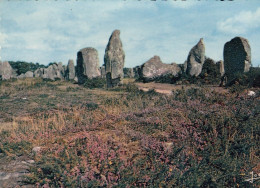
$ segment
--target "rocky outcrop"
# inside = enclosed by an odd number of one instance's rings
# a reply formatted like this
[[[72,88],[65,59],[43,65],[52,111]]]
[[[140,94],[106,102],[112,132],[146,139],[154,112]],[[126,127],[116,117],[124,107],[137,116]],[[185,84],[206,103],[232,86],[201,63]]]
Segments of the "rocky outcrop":
[[[153,81],[160,78],[161,77],[168,76],[170,75],[176,77],[181,73],[181,69],[176,63],[168,64],[164,64],[161,60],[159,56],[154,56],[154,57],[150,59],[145,63],[141,66],[140,75],[140,79],[144,81],[145,82]]]
[[[70,59],[68,62],[68,63],[66,71],[66,80],[74,80],[75,76],[75,70],[74,61]]]
[[[133,68],[123,68],[124,76],[124,78],[134,78],[134,73]]]
[[[204,64],[205,56],[205,47],[202,37],[199,42],[190,50],[187,60],[187,66],[186,73],[191,76],[196,76],[196,77],[201,73],[203,64]]]
[[[17,76],[16,72],[15,71],[11,66],[8,61],[1,62],[0,60],[0,81],[1,79],[3,80],[7,80],[12,78],[16,78]]]
[[[248,40],[244,38],[240,37],[235,37],[230,41],[224,44],[224,67],[228,82],[232,80],[233,79],[235,74],[240,72],[241,73],[248,72],[251,66],[251,49]]]
[[[122,83],[122,80],[124,76],[123,70],[125,58],[125,52],[124,54],[122,43],[120,39],[120,32],[119,30],[115,30],[110,37],[110,38],[105,51],[104,61],[105,65],[106,73],[107,87],[110,88],[118,85]]]
[[[88,48],[84,48],[80,50],[77,54],[77,62],[76,73],[78,78],[78,82],[81,84],[85,82],[86,79],[90,79],[101,76],[100,70],[99,67],[99,62],[98,53],[96,49],[89,47]]]

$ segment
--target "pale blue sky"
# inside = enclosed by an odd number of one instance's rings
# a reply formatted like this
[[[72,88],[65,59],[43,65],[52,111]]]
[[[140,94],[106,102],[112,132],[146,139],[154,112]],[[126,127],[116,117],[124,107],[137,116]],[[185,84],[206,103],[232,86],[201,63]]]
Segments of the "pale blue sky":
[[[132,67],[140,65],[155,55],[159,55],[164,63],[170,63],[175,62],[180,64],[185,61],[190,49],[198,42],[200,38],[204,38],[204,42],[206,46],[206,56],[210,57],[216,60],[223,59],[223,47],[226,42],[237,36],[241,36],[248,39],[252,50],[252,62],[254,66],[260,65],[260,2],[257,0],[244,0],[224,1],[224,2],[213,0],[204,1],[188,0],[186,2],[169,0],[165,1],[159,0],[155,1],[145,0],[140,1],[134,0],[119,0],[115,1],[89,0],[50,1],[42,0],[37,1],[27,0],[0,0],[0,44],[1,48],[0,55],[2,60],[21,60],[31,62],[38,62],[42,64],[47,64],[53,61],[67,63],[70,58],[76,61],[76,54],[81,48],[88,47],[93,47],[97,49],[99,54],[100,65],[102,65],[106,45],[111,34],[114,29],[121,29],[121,38],[126,56],[125,67]]]

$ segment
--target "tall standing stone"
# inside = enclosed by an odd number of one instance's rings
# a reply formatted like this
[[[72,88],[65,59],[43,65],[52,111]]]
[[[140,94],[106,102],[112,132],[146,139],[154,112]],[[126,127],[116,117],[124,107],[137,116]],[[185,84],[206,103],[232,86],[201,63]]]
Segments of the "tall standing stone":
[[[80,50],[77,54],[77,63],[76,72],[78,79],[78,83],[80,83],[80,84],[84,83],[86,79],[90,79],[101,76],[99,63],[98,53],[96,49],[89,47],[88,48],[84,48]]]
[[[119,30],[115,30],[110,37],[109,41],[106,48],[105,53],[104,59],[106,72],[107,87],[110,88],[119,85],[121,82],[122,84],[122,79],[124,78],[124,74],[123,70],[125,58],[125,52],[124,54],[122,43],[120,39],[120,32]]]
[[[251,49],[248,40],[244,38],[240,37],[235,37],[224,45],[224,66],[226,77],[227,75],[228,82],[232,80],[233,79],[235,74],[239,72],[241,73],[248,72],[251,66]]]
[[[201,38],[199,42],[190,50],[187,60],[187,66],[186,73],[191,76],[196,76],[196,77],[201,73],[202,69],[205,59],[205,46],[203,40],[203,38]]]
[[[66,73],[66,79],[69,80],[73,80],[75,77],[75,70],[74,61],[70,59],[68,62]]]

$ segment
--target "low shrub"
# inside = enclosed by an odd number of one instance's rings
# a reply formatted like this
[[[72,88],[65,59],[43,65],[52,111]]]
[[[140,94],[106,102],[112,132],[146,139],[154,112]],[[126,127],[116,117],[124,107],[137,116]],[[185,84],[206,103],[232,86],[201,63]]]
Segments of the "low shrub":
[[[97,77],[98,78],[86,79],[86,80],[83,85],[85,88],[93,89],[96,88],[104,88],[106,83],[106,79]]]

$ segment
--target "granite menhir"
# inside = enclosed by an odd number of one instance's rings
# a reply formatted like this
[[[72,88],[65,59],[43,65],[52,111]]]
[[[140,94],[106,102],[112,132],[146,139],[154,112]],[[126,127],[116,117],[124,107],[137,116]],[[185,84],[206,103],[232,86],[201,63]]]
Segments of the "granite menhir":
[[[244,38],[240,37],[235,37],[224,45],[224,54],[223,52],[224,58],[224,67],[228,82],[233,80],[236,73],[241,73],[248,72],[251,66],[251,49],[248,40]]]
[[[125,54],[123,48],[122,43],[120,39],[120,32],[119,30],[115,30],[110,37],[110,38],[105,51],[104,61],[105,65],[106,73],[107,87],[109,88],[114,87],[122,83],[122,79],[124,78],[124,73],[123,71],[125,58]]]

